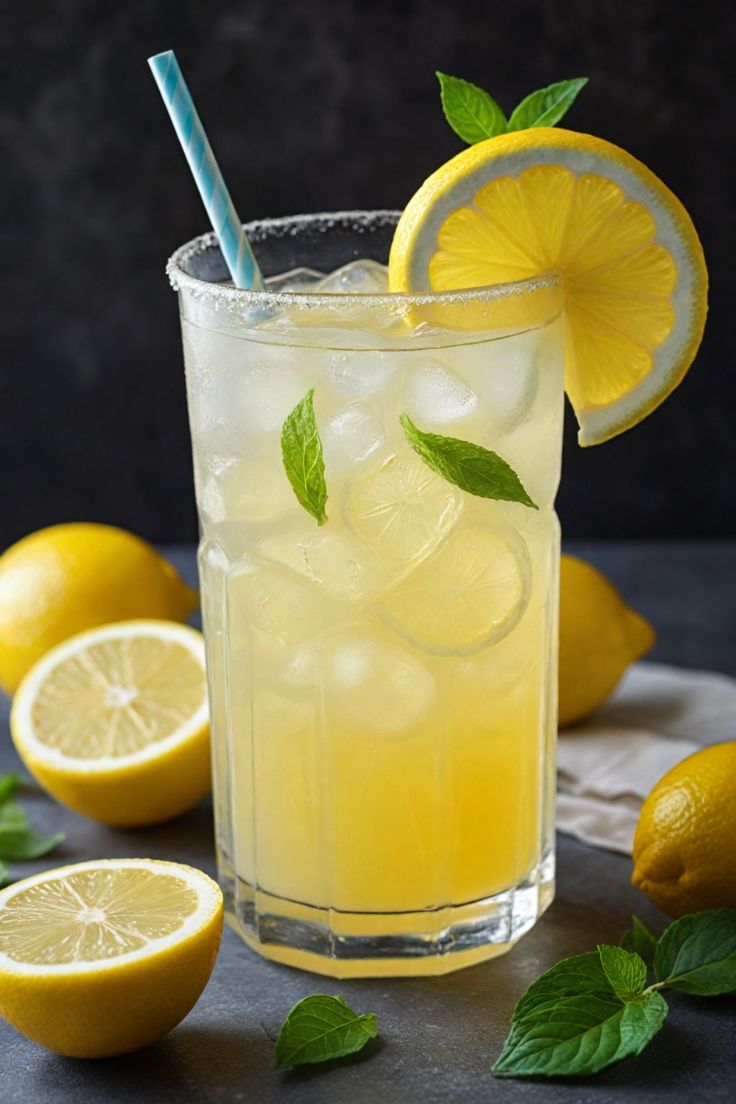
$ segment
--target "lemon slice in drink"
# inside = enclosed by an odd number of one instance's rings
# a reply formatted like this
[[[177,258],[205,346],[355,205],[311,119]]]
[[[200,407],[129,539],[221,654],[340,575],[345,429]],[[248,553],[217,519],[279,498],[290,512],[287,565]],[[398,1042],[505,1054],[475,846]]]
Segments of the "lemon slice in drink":
[[[458,491],[430,469],[413,451],[407,448],[395,454],[373,471],[356,479],[349,488],[345,508],[346,520],[357,536],[375,553],[408,565],[425,557],[454,525],[461,509],[461,497]]]
[[[530,563],[525,541],[509,526],[499,522],[478,527],[467,525],[457,528],[448,540],[385,598],[381,608],[382,617],[397,631],[421,647],[436,654],[468,655],[488,646],[509,633],[519,621],[528,603],[530,584]]]
[[[29,771],[49,793],[74,810],[99,821],[118,826],[135,826],[168,820],[193,806],[209,789],[208,715],[203,638],[196,630],[168,621],[130,621],[104,626],[76,635],[50,651],[30,669],[14,698],[10,729],[17,749]]]
[[[215,961],[222,930],[223,902],[219,887],[203,872],[181,864],[140,859],[115,859],[80,863],[48,871],[16,883],[0,893],[0,1013],[19,1031],[49,1049],[73,1057],[103,1057],[127,1052],[152,1043],[174,1027],[191,1009],[207,983]]]
[[[411,199],[397,227],[390,255],[389,282],[391,292],[448,291],[526,279],[547,272],[557,273],[563,288],[566,350],[565,385],[580,424],[579,444],[592,445],[613,437],[645,418],[682,380],[698,349],[706,317],[707,273],[702,248],[690,218],[681,203],[651,171],[626,152],[600,138],[556,128],[535,128],[503,135],[471,146],[437,170]]]

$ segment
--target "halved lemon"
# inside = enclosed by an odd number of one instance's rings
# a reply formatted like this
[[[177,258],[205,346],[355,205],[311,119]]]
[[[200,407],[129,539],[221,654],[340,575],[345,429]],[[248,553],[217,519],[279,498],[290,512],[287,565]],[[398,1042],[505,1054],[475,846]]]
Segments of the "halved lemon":
[[[563,285],[566,351],[565,386],[580,425],[580,445],[599,444],[638,423],[663,401],[684,377],[700,344],[707,310],[707,273],[702,248],[690,217],[680,202],[650,170],[625,151],[600,138],[556,128],[534,128],[497,137],[471,146],[437,170],[411,199],[397,227],[390,254],[389,285],[393,292],[449,291],[527,279],[543,273],[556,273]],[[524,302],[517,295],[517,316]]]
[[[130,621],[104,626],[76,635],[48,652],[25,676],[14,699],[11,715],[12,740],[29,771],[47,791],[74,811],[111,825],[134,826],[165,821],[189,809],[210,789],[207,697],[203,637],[191,628],[167,621]]]
[[[80,863],[47,871],[12,885],[0,893],[0,1014],[20,1032],[51,1050],[73,1057],[102,1057],[128,1052],[152,1043],[177,1025],[194,1005],[209,979],[217,954],[222,930],[223,902],[220,888],[203,872],[182,864],[142,859],[114,859]]]
[[[509,526],[500,521],[480,527],[469,525],[458,527],[438,550],[386,596],[380,608],[382,617],[402,635],[429,652],[445,655],[467,655],[486,647],[507,635],[520,619],[528,603],[531,571],[527,547],[522,537]]]

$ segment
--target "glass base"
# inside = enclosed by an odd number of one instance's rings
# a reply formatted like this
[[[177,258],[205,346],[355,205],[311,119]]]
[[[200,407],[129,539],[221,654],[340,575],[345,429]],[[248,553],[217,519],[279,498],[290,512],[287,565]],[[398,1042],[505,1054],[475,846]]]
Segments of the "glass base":
[[[414,912],[380,913],[355,913],[306,905],[269,894],[234,876],[226,861],[220,861],[220,881],[225,897],[227,921],[252,949],[272,961],[337,978],[441,975],[505,954],[532,927],[554,898],[554,852],[549,852],[518,885],[489,897],[461,905]]]

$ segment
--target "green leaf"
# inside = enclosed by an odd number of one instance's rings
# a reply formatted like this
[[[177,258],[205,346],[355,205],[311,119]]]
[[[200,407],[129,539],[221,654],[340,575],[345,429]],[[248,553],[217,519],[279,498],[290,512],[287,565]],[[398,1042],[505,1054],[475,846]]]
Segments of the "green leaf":
[[[507,127],[505,115],[494,99],[481,88],[465,80],[437,71],[436,75],[439,80],[442,106],[445,117],[449,125],[461,139],[471,145],[506,132]]]
[[[304,1064],[319,1063],[351,1054],[361,1050],[369,1040],[376,1036],[378,1028],[376,1016],[370,1013],[357,1015],[348,1007],[343,998],[326,995],[313,995],[305,998],[296,1003],[282,1024],[275,1046],[277,1068],[288,1068]]]
[[[447,481],[476,496],[492,499],[517,502],[534,509],[538,508],[529,496],[513,468],[497,454],[475,443],[422,431],[415,426],[408,414],[404,413],[400,419],[405,434],[411,446],[428,466]]]
[[[0,860],[0,889],[1,889],[12,883],[12,879],[10,875],[10,872],[6,864]]]
[[[667,927],[657,943],[654,965],[656,979],[672,988],[694,995],[706,996],[722,994],[736,989],[736,909],[722,908],[707,910],[680,918]]]
[[[647,979],[647,969],[646,964],[639,954],[617,946],[605,945],[599,945],[597,949],[602,968],[613,990],[620,999],[626,1001],[632,999],[642,993],[646,985]]]
[[[540,1012],[543,1016],[548,1008],[563,997],[605,992],[609,989],[597,951],[592,951],[564,959],[553,966],[532,983],[517,1003],[512,1015],[512,1022],[519,1021]]]
[[[640,1053],[661,1027],[669,1010],[660,993],[651,992],[630,1002],[622,1002],[610,989],[596,993],[587,993],[559,998],[551,1003],[543,1017],[537,1014],[513,1023],[502,1053],[493,1067],[494,1074],[503,1077],[581,1076],[593,1074],[629,1056]]]
[[[526,96],[514,110],[509,118],[507,127],[508,131],[516,131],[533,127],[553,126],[561,120],[587,82],[588,78],[575,78],[554,83]]]
[[[26,831],[29,826],[29,822],[27,814],[24,808],[16,802],[8,799],[0,808],[0,833],[7,831],[11,833],[22,832]]]
[[[632,927],[625,932],[620,941],[620,946],[629,951],[633,951],[639,954],[649,968],[653,965],[657,942],[657,937],[637,916],[632,916]]]
[[[322,525],[327,519],[325,509],[327,498],[323,452],[314,410],[314,389],[311,389],[286,418],[282,426],[281,437],[282,459],[286,474],[300,504]]]
[[[29,828],[19,830],[0,826],[0,859],[7,861],[23,861],[35,859],[47,854],[58,846],[65,838],[64,833],[59,833],[49,836],[45,836]]]
[[[605,948],[603,956],[597,951],[574,956],[558,963],[533,982],[514,1009],[511,1029],[502,1053],[493,1068],[495,1074],[506,1077],[580,1075],[591,1074],[629,1055],[639,1053],[660,1028],[667,1014],[667,1005],[659,993],[649,992],[627,1000],[617,996],[604,966],[603,959],[613,975],[628,977],[628,969],[616,953],[617,948]],[[642,967],[634,966],[635,975],[640,975]]]
[[[18,788],[24,781],[24,777],[18,772],[8,772],[0,775],[0,807],[2,807],[15,793]]]

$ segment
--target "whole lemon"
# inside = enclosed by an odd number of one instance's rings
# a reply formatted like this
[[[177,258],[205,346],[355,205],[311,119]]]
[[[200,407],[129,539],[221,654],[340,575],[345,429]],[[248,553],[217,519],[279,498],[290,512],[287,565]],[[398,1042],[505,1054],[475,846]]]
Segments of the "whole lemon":
[[[634,839],[632,883],[665,912],[674,917],[705,909],[720,907],[736,908],[736,865],[733,861],[733,846],[736,839],[736,740],[701,749],[684,759],[658,781],[643,804]]]
[[[582,720],[603,704],[615,688],[628,666],[651,649],[655,639],[654,629],[643,617],[627,606],[618,590],[592,565],[573,556],[563,555],[561,559],[560,591],[559,662],[559,725],[563,727]]]
[[[185,621],[197,604],[197,594],[180,579],[174,568],[145,541],[122,529],[94,523],[71,523],[50,527],[33,533],[9,548],[0,558],[0,688],[11,694],[35,661],[56,644],[81,631],[114,621],[147,618]]]

